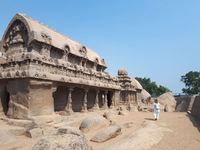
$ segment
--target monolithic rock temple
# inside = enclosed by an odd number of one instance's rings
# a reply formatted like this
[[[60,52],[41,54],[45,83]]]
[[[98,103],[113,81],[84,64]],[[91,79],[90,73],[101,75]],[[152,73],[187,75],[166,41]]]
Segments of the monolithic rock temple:
[[[141,99],[140,95],[142,91],[142,87],[135,78],[130,78],[126,70],[120,69],[117,77],[113,77],[105,72],[106,64],[103,58],[86,46],[79,43],[59,33],[23,14],[16,14],[9,24],[2,38],[0,45],[0,113],[11,118],[22,119],[29,119],[34,116],[43,115],[50,115],[57,111],[63,111],[67,113],[94,111],[100,109],[106,109],[118,106],[120,104],[125,104],[129,107],[133,106],[137,106]]]

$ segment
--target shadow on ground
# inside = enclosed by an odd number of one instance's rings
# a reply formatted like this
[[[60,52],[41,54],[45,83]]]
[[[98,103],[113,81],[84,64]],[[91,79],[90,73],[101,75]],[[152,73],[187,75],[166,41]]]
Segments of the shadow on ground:
[[[155,121],[155,119],[151,118],[143,118],[146,120]]]
[[[190,114],[186,114],[186,115],[190,120],[193,124],[193,126],[197,128],[200,133],[200,120],[199,120],[195,117]]]

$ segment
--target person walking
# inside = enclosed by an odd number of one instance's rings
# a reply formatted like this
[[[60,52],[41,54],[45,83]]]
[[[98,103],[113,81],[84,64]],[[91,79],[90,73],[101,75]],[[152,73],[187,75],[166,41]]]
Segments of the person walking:
[[[160,102],[159,104],[158,99],[155,99],[153,106],[154,114],[154,119],[157,120],[159,119],[160,115]]]

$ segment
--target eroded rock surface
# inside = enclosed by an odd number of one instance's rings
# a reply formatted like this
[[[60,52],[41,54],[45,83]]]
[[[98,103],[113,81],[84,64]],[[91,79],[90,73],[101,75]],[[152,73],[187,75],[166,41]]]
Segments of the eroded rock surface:
[[[91,140],[91,141],[96,142],[103,142],[115,137],[121,134],[121,127],[117,125],[112,125],[108,127],[104,129],[103,129],[96,134]]]
[[[174,112],[175,110],[176,105],[176,101],[174,97],[171,92],[168,92],[163,94],[156,99],[158,99],[160,104],[164,107],[164,111],[169,112]]]
[[[97,129],[108,126],[109,122],[103,117],[99,115],[93,115],[95,116],[90,116],[84,119],[81,124],[79,128],[81,131],[86,132],[87,132],[93,129]]]
[[[32,148],[32,150],[89,150],[90,148],[88,145],[87,140],[83,134],[77,129],[72,127],[68,127],[64,128],[60,128],[58,129],[56,134],[51,135],[43,137],[36,142]]]

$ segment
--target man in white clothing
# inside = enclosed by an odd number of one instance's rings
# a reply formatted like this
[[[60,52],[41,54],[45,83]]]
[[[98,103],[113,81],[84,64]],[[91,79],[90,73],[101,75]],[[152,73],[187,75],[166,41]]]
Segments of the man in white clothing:
[[[155,101],[153,105],[154,112],[154,116],[155,120],[158,120],[160,115],[160,105],[157,99],[155,99]]]

